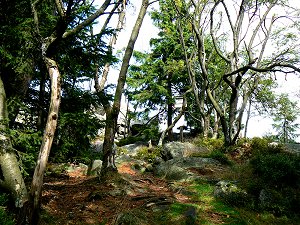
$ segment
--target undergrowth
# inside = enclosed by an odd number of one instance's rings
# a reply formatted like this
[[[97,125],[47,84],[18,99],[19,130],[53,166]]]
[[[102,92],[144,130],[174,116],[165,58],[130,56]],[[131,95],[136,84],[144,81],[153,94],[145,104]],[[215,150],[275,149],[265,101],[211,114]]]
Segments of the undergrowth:
[[[0,224],[3,225],[13,225],[15,224],[12,214],[7,211],[7,207],[6,207],[10,199],[9,200],[9,195],[5,193],[0,193]]]

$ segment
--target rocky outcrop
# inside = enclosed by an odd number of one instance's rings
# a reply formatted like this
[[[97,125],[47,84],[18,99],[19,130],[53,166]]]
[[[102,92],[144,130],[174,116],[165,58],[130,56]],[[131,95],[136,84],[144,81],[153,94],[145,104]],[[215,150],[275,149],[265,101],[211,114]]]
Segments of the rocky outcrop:
[[[147,144],[143,142],[136,142],[136,143],[123,146],[120,148],[123,149],[125,152],[125,154],[131,157],[133,157],[137,156],[137,154],[141,149],[146,147],[147,149]]]
[[[191,168],[196,168],[201,169],[208,165],[219,166],[220,164],[218,161],[210,158],[190,157],[186,158],[176,158],[163,162],[162,162],[154,167],[154,174],[158,176],[163,177],[169,180],[182,180],[193,179],[198,177],[198,175],[194,173],[189,170]]]
[[[226,181],[222,180],[224,181],[219,181],[215,186],[214,191],[214,195],[215,197],[223,200],[224,201],[236,206],[240,206],[244,205],[250,201],[250,199],[246,191],[241,188],[237,186],[236,182],[230,181]]]
[[[164,160],[169,160],[175,158],[183,158],[195,156],[198,156],[202,154],[208,153],[210,151],[205,147],[198,147],[188,142],[171,142],[164,145],[162,151],[162,156]]]

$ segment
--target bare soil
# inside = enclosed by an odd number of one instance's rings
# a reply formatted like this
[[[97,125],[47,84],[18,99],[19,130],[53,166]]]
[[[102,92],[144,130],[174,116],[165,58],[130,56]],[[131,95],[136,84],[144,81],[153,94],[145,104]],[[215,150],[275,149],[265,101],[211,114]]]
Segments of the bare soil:
[[[46,177],[43,188],[42,205],[42,224],[60,224],[64,225],[79,224],[119,224],[118,220],[122,214],[136,209],[140,209],[147,214],[152,212],[151,208],[160,205],[169,205],[175,202],[187,203],[192,201],[189,197],[171,190],[167,181],[157,178],[150,174],[142,174],[132,169],[130,163],[122,165],[118,169],[118,176],[106,183],[100,183],[98,177],[84,176],[77,172],[70,173],[66,176],[58,177]]]

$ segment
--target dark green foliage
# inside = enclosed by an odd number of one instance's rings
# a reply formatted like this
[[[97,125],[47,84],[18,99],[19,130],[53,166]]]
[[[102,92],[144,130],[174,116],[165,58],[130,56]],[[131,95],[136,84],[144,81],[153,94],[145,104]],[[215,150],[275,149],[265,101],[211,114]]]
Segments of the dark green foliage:
[[[160,157],[161,153],[161,149],[159,147],[153,148],[144,147],[142,148],[138,151],[136,158],[137,156],[137,159],[141,159],[150,163],[151,163],[155,160],[153,159]]]
[[[299,186],[300,182],[300,158],[294,155],[290,155],[285,153],[278,153],[276,154],[260,155],[251,160],[251,163],[254,169],[254,173],[258,175],[261,179],[265,181],[266,184],[273,185],[280,187],[287,185],[290,186]]]
[[[116,143],[119,146],[123,146],[135,143],[139,141],[143,141],[143,138],[139,136],[129,136],[120,140]]]
[[[0,206],[0,217],[1,225],[14,225],[15,223],[12,216],[9,214],[8,213],[5,209]]]
[[[202,137],[198,138],[200,137],[197,138],[192,142],[196,145],[201,147],[204,146],[208,148],[210,150],[216,150],[220,149],[219,150],[223,149],[224,144],[224,140],[222,139],[206,138],[200,138]]]
[[[103,127],[103,123],[100,121],[93,115],[89,113],[73,112],[75,113],[62,113],[59,120],[58,132],[57,139],[55,144],[55,148],[52,153],[52,159],[57,162],[65,162],[69,160],[73,160],[82,156],[86,156],[86,153],[91,152],[90,142],[97,134],[99,128]]]
[[[221,163],[225,165],[232,165],[232,163],[226,155],[227,154],[223,154],[225,153],[219,150],[214,150],[206,157],[211,158],[212,158],[219,161]]]
[[[299,216],[300,206],[300,157],[283,151],[283,147],[280,145],[275,144],[275,145],[270,144],[270,140],[262,138],[254,138],[250,141],[251,145],[252,153],[249,163],[244,162],[243,169],[237,172],[240,173],[239,180],[248,193],[253,199],[255,203],[253,209],[258,209],[269,212],[277,216],[282,216],[295,217]],[[261,199],[265,197],[265,201]]]
[[[279,143],[271,144],[271,140],[269,140],[265,138],[258,138],[256,137],[252,139],[250,143],[251,143],[251,145],[253,156],[259,155],[261,154],[265,155],[266,154],[278,153],[282,151],[283,150],[283,146],[280,144]]]
[[[9,201],[9,195],[1,192],[0,195],[0,224],[3,225],[13,225],[15,224],[13,219],[12,215],[8,214],[7,210],[6,212],[6,207]]]
[[[290,100],[288,95],[286,94],[281,94],[278,98],[276,102],[277,103],[274,112],[272,113],[273,119],[274,120],[273,127],[277,132],[277,140],[284,143],[292,142],[296,141],[295,140],[299,135],[297,134],[297,130],[300,126],[296,121],[299,116],[299,109],[297,106],[297,102],[294,102]]]
[[[3,206],[7,205],[7,204],[9,200],[9,195],[7,193],[1,192],[0,197],[0,206]]]
[[[120,140],[117,144],[118,146],[122,146],[135,143],[136,142],[141,141],[146,143],[150,140],[151,140],[153,144],[157,143],[159,139],[160,135],[158,122],[160,121],[156,120],[152,120],[152,121],[146,124],[137,124],[132,126],[131,130],[134,135],[133,136],[129,136]]]
[[[146,125],[145,124],[145,128],[142,132],[142,136],[144,139],[144,140],[148,142],[150,139],[152,142],[153,143],[158,143],[159,138],[160,136],[159,125],[159,121],[157,120],[153,120],[152,122]]]
[[[14,148],[18,151],[18,154],[22,171],[25,177],[29,177],[33,174],[36,162],[37,157],[42,141],[42,136],[41,132],[36,132],[32,130],[22,130],[18,129],[20,130],[11,130],[12,143]]]

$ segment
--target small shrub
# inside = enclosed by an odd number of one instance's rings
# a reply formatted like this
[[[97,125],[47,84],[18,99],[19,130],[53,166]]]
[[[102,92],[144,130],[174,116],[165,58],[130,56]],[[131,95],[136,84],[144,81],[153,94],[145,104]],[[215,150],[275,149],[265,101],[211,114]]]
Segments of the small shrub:
[[[139,141],[142,141],[142,138],[141,137],[129,136],[120,140],[116,143],[119,147],[135,143]]]
[[[7,206],[10,199],[9,196],[9,194],[5,193],[0,193],[0,224],[3,225],[13,225],[15,224],[13,218],[13,216],[8,214],[8,212],[6,210],[6,206]],[[2,191],[1,189],[0,191]]]
[[[269,140],[265,138],[258,138],[256,137],[251,140],[251,146],[253,154],[253,156],[269,154],[274,154],[282,152],[283,148],[284,147],[280,144],[272,145],[270,140]]]
[[[118,216],[118,217],[115,224],[126,224],[135,225],[144,224],[143,221],[144,223],[147,219],[144,212],[140,210],[136,209],[134,209],[129,211],[123,212]]]
[[[269,141],[267,139],[255,137],[251,140],[251,145],[253,149],[255,149],[266,150],[268,147],[268,145]]]
[[[207,157],[212,158],[219,161],[221,163],[225,165],[232,165],[232,163],[228,158],[221,150],[215,150],[211,152]]]
[[[210,150],[222,149],[222,148],[224,145],[224,140],[222,139],[207,138],[203,139],[205,138],[196,138],[193,142],[194,144],[198,146],[202,146],[206,147]]]
[[[118,147],[117,148],[117,155],[124,155],[128,154],[128,150],[126,148]]]
[[[139,159],[141,159],[147,161],[151,163],[155,160],[154,159],[160,156],[161,149],[158,147],[155,148],[141,147],[137,154],[136,158]]]
[[[270,185],[282,186],[286,185],[290,185],[294,186],[299,185],[300,179],[300,157],[293,156],[283,153],[276,154],[260,155],[251,160],[251,163],[256,174],[267,183]]]

